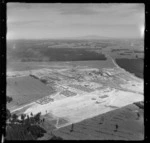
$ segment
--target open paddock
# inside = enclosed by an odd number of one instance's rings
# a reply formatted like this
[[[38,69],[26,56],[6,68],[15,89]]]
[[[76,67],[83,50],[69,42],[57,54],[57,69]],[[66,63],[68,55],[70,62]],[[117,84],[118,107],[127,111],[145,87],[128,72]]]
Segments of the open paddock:
[[[69,69],[76,66],[80,67],[84,67],[99,68],[97,69],[104,68],[113,68],[115,67],[114,63],[110,60],[98,60],[90,61],[86,60],[88,61],[75,61],[59,62],[61,61],[53,62],[55,61],[47,62],[11,62],[7,64],[7,71],[19,71],[34,70],[38,70],[42,68],[53,69],[63,69],[61,68]]]
[[[49,95],[55,92],[55,90],[51,87],[49,85],[49,87],[44,84],[39,80],[29,76],[25,76],[23,77],[7,78],[7,96],[9,96],[13,98],[13,101],[9,103],[8,102],[8,107],[11,111],[12,107],[14,107],[13,109],[30,103],[34,101]]]
[[[112,111],[90,118],[74,124],[72,130],[72,125],[71,125],[56,129],[53,132],[53,134],[66,140],[74,139],[75,140],[135,140],[143,140],[144,138],[144,128],[143,113],[139,111],[138,107],[132,104],[126,106],[119,109],[116,109]],[[140,115],[139,119],[137,119],[137,114],[133,111],[137,110],[138,111]],[[117,130],[116,126],[118,126]]]

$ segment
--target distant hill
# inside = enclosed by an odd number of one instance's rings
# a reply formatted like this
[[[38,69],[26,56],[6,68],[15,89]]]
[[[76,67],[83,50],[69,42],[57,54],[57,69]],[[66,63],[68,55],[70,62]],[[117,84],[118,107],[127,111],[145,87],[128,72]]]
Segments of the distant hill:
[[[133,38],[129,37],[131,38],[125,37],[127,38],[123,37],[125,38],[119,37],[118,38],[116,37],[103,36],[93,35],[86,35],[88,36],[83,36],[75,37],[67,38],[70,39],[76,39],[80,40],[78,39],[83,40],[116,40],[114,39],[119,40],[126,40],[124,39],[129,40],[143,40],[143,38],[140,38],[136,37],[138,38],[134,37]],[[67,39],[66,37],[65,39]]]
[[[74,37],[66,38],[63,39],[70,39],[83,40],[100,40],[111,39],[115,39],[112,37],[107,37],[94,35],[89,35],[87,36]]]

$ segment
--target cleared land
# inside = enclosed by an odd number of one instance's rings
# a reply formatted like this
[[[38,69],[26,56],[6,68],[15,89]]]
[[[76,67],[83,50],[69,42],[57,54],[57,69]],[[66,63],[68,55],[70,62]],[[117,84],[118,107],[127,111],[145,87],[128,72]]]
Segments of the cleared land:
[[[81,94],[75,96],[69,97],[64,98],[60,100],[54,100],[54,102],[50,102],[46,104],[42,105],[38,104],[31,105],[33,106],[29,108],[23,113],[30,115],[31,111],[34,115],[35,114],[41,111],[42,115],[49,114],[50,112],[50,116],[53,116],[53,118],[59,121],[59,118],[64,118],[68,120],[68,122],[66,122],[63,124],[56,124],[54,125],[58,128],[74,123],[76,123],[85,119],[90,118],[109,111],[114,110],[114,107],[119,108],[125,106],[134,102],[141,101],[143,100],[143,96],[139,94],[122,91],[112,89],[107,91],[105,90],[103,90],[100,92],[89,93]],[[95,98],[95,100],[91,100],[94,98]],[[104,97],[105,94],[105,99]],[[106,96],[107,94],[107,98]]]

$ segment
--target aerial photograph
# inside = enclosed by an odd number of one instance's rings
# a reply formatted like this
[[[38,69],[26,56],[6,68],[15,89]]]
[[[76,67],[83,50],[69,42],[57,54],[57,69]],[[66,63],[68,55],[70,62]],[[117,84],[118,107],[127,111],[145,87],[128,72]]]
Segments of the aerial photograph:
[[[6,131],[5,140],[106,140],[139,141],[144,140],[145,136],[144,117],[144,44],[145,18],[145,5],[141,3],[46,3],[15,3],[7,3],[7,18],[6,49],[7,53],[6,86]]]

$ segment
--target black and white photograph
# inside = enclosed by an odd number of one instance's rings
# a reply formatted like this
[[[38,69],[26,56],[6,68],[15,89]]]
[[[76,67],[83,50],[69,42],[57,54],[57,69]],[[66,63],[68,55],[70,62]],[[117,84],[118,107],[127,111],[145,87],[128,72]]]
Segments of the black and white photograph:
[[[144,140],[145,133],[144,118],[144,49],[145,27],[145,3],[36,3],[14,2],[8,2],[6,5],[6,13],[7,17],[6,26],[7,28],[6,37],[6,102],[7,117],[6,119],[6,133],[5,140],[98,140],[105,140],[140,141]]]

